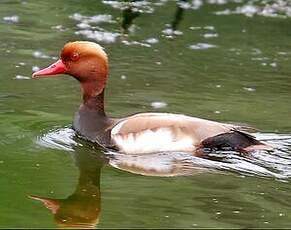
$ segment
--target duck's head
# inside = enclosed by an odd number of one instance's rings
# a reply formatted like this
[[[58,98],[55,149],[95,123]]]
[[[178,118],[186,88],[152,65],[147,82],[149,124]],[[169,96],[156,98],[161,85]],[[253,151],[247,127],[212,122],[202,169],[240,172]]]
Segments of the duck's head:
[[[108,72],[108,59],[106,54],[101,46],[93,42],[83,41],[68,42],[63,48],[60,54],[60,59],[48,67],[33,73],[32,77],[35,78],[49,77],[53,75],[63,74],[67,74],[72,76],[78,80],[81,84],[86,92],[90,94],[95,94],[89,96],[95,96],[99,94],[104,88],[106,83]]]

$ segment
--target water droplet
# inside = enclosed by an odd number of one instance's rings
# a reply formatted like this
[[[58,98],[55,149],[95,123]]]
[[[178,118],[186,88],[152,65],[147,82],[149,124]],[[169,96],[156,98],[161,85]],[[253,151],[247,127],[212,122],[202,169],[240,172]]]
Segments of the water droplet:
[[[20,22],[19,21],[19,16],[15,15],[11,15],[13,16],[7,16],[3,17],[3,20],[7,22],[16,23]]]
[[[244,90],[251,92],[255,92],[257,90],[255,88],[249,87],[243,87]]]
[[[87,23],[83,22],[79,23],[78,22],[77,27],[81,29],[87,29],[92,27]]]
[[[215,27],[213,26],[205,26],[204,29],[211,30],[215,30]]]
[[[161,32],[168,37],[172,37],[172,35],[177,35],[178,36],[183,34],[183,32],[178,30],[174,30],[170,28],[166,28],[168,29],[165,29]]]
[[[61,32],[62,32],[66,30],[66,28],[62,25],[55,25],[57,26],[53,26],[50,28]]]
[[[271,63],[270,62],[270,66],[275,67],[277,67],[277,63],[275,62]]]
[[[207,33],[202,36],[205,38],[209,38],[218,37],[218,34],[216,33]]]
[[[15,79],[18,80],[27,80],[32,78],[26,76],[20,75],[16,75]]]
[[[278,52],[279,55],[287,55],[287,53],[285,52]]]
[[[199,43],[191,45],[188,47],[193,50],[205,50],[210,48],[214,48],[218,46],[215,45],[206,43]]]
[[[41,58],[46,59],[51,57],[47,55],[40,51],[34,51],[33,54],[33,56],[37,58]]]
[[[163,108],[167,106],[167,103],[165,102],[159,101],[155,101],[157,102],[152,102],[151,105],[153,108],[158,109]]]
[[[152,44],[155,44],[159,42],[160,41],[156,38],[148,38],[150,39],[146,39],[145,42]]]
[[[202,28],[198,26],[192,26],[188,28],[192,30],[198,30]]]
[[[37,66],[32,66],[32,71],[35,72],[41,69]]]

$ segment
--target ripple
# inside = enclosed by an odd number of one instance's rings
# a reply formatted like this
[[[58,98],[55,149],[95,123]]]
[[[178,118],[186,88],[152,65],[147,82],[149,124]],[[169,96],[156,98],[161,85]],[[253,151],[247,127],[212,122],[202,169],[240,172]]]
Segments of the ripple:
[[[60,129],[56,129],[49,132],[37,138],[36,143],[41,146],[54,149],[70,151],[74,151],[74,147],[82,144],[78,144],[73,138],[75,136],[75,132],[73,129],[69,128],[62,128]]]
[[[183,152],[164,152],[142,155],[129,155],[116,152],[107,152],[103,153],[109,158],[109,164],[115,168],[137,174],[151,176],[172,176],[191,175],[199,173],[232,173],[244,176],[269,177],[277,179],[286,182],[291,176],[291,135],[268,133],[255,133],[256,138],[273,146],[275,150],[271,152],[261,151],[254,152],[246,155],[231,151],[221,151],[209,153],[206,158],[199,157]],[[74,151],[74,147],[83,145],[74,140],[75,133],[73,129],[69,128],[54,129],[38,138],[36,143],[44,147],[69,151]]]

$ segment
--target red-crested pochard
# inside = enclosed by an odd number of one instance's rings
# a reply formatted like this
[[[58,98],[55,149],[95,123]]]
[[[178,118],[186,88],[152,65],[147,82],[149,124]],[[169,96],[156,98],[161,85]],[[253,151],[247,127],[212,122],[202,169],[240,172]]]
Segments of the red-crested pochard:
[[[60,74],[69,74],[80,82],[83,93],[83,102],[75,115],[73,125],[74,130],[82,137],[90,141],[95,142],[104,147],[128,154],[140,154],[167,151],[176,151],[191,152],[192,154],[199,153],[204,149],[228,149],[247,152],[262,149],[271,151],[272,147],[257,140],[252,136],[246,132],[244,127],[197,118],[179,114],[163,113],[141,113],[118,119],[114,118],[108,118],[104,110],[104,92],[106,83],[108,76],[108,59],[106,54],[101,46],[93,42],[84,41],[68,42],[63,48],[60,55],[60,59],[53,64],[46,68],[33,73],[33,78],[38,78]]]

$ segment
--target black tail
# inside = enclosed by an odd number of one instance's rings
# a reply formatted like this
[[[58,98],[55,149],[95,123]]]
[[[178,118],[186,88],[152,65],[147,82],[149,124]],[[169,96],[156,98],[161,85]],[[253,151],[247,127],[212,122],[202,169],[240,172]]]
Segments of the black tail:
[[[255,137],[247,133],[241,131],[235,130],[232,131],[227,133],[220,134],[206,139],[202,141],[200,145],[202,149],[217,150],[233,150],[241,152],[247,152],[261,149],[270,150],[273,148],[255,139]]]

